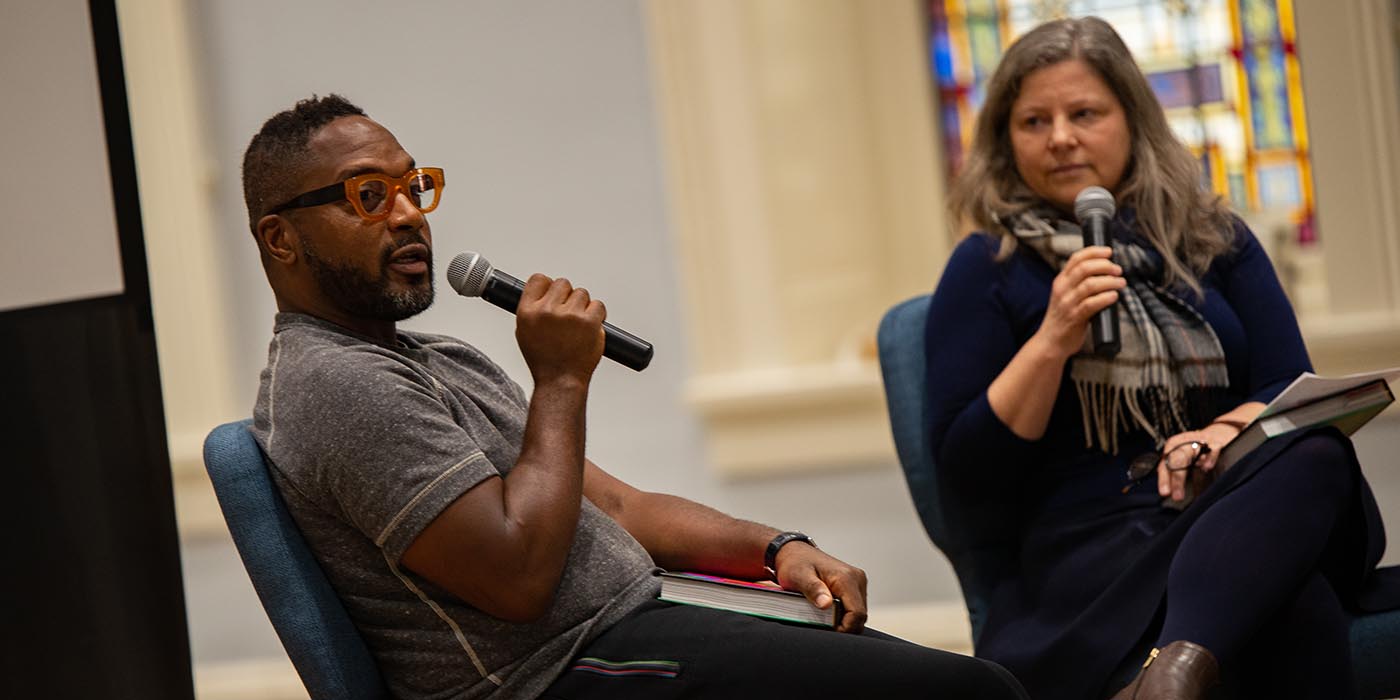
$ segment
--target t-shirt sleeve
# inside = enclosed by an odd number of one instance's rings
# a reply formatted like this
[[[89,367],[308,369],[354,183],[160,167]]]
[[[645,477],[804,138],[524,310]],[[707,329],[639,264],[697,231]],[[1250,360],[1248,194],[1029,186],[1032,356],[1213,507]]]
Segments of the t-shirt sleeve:
[[[995,241],[986,235],[974,235],[963,240],[952,253],[931,301],[926,331],[928,415],[933,453],[944,466],[966,478],[979,467],[1022,463],[1032,455],[1035,444],[1014,434],[991,409],[986,390],[1020,348],[1011,318],[999,292],[1003,273],[995,258]]]
[[[1222,276],[1222,294],[1239,319],[1248,342],[1248,401],[1269,402],[1292,381],[1303,372],[1312,370],[1294,311],[1264,250],[1252,232],[1241,223],[1237,223],[1235,249]]]
[[[500,474],[470,434],[455,421],[440,385],[391,357],[368,351],[337,349],[317,357],[283,358],[297,360],[274,385],[268,446],[271,459],[304,495],[352,525],[396,562],[423,529],[450,503],[481,481]]]

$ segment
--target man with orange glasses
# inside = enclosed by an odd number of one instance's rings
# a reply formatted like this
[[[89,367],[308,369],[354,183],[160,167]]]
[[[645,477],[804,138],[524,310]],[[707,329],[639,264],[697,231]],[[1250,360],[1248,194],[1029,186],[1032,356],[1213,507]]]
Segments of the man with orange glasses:
[[[397,330],[396,323],[426,309],[433,300],[431,232],[425,214],[438,206],[445,183],[442,169],[418,166],[392,135],[341,96],[308,99],[268,120],[245,152],[243,176],[250,223],[279,310],[254,414],[253,433],[274,467],[273,476],[303,534],[366,641],[395,697],[587,698],[668,697],[1023,697],[1007,672],[984,661],[921,647],[865,630],[865,573],[818,550],[807,537],[732,518],[682,498],[639,491],[606,474],[584,457],[584,418],[589,381],[602,353],[604,306],[568,281],[535,274],[525,286],[517,313],[517,340],[535,385],[529,396],[478,350],[453,338]],[[841,598],[846,609],[834,632],[658,601],[657,566],[750,579],[773,578],[825,609]]]

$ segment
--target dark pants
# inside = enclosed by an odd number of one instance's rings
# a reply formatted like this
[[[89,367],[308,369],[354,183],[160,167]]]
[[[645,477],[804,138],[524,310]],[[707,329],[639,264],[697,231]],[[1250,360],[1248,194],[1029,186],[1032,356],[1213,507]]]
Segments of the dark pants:
[[[991,662],[924,647],[870,630],[858,636],[705,608],[653,601],[643,605],[585,647],[541,697],[546,700],[709,698],[760,698],[764,700],[835,698],[941,698],[1026,698],[1025,693],[1009,673]]]
[[[1313,433],[1300,439],[1247,482],[1215,503],[1188,531],[1173,561],[1168,578],[1165,622],[1157,642],[1159,646],[1181,638],[1201,644],[1217,655],[1226,678],[1244,678],[1245,697],[1341,698],[1354,696],[1348,632],[1350,619],[1323,571],[1331,547],[1338,547],[1337,528],[1358,487],[1344,443],[1332,433]]]

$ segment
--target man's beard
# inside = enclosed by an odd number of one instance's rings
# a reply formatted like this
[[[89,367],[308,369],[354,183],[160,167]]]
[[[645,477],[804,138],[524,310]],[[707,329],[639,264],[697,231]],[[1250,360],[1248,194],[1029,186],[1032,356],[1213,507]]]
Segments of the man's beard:
[[[385,248],[381,257],[380,275],[376,279],[355,268],[325,260],[305,237],[300,239],[302,252],[313,275],[324,294],[343,310],[358,317],[384,321],[401,321],[422,312],[430,306],[434,299],[434,289],[432,261],[428,259],[427,285],[413,287],[401,292],[394,292],[388,288],[389,261],[394,252],[405,245],[416,243],[427,244],[421,236],[415,236]]]

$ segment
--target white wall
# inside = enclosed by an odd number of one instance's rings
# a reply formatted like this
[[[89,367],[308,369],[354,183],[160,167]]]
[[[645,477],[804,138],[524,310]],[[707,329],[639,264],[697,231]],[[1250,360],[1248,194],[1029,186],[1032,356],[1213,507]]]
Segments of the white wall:
[[[950,570],[922,533],[895,464],[854,465],[850,471],[736,483],[719,480],[706,463],[699,423],[679,398],[688,371],[673,239],[667,228],[649,67],[640,4],[632,0],[372,3],[327,1],[208,0],[196,3],[194,35],[200,54],[217,190],[215,217],[227,273],[228,321],[236,405],[251,407],[275,311],[245,222],[238,173],[242,149],[266,117],[313,93],[340,92],[392,130],[420,163],[446,167],[448,183],[441,207],[431,215],[439,278],[452,254],[477,250],[503,269],[522,277],[534,271],[567,276],[607,300],[612,321],[657,345],[652,367],[639,374],[604,362],[593,385],[589,418],[591,459],[638,487],[683,494],[737,515],[811,533],[826,549],[868,569],[873,604],[958,597]],[[484,349],[523,382],[529,377],[514,345],[512,318],[480,301],[456,298],[440,279],[438,304],[405,327],[457,335]]]
[[[32,206],[13,206],[6,218],[6,235],[0,238],[0,311],[121,294],[124,286],[92,32],[87,3],[76,0],[55,0],[0,12],[0,81],[5,97],[0,102],[0,191],[27,194]],[[34,70],[37,61],[44,70]]]

